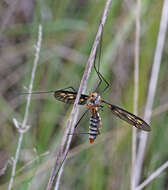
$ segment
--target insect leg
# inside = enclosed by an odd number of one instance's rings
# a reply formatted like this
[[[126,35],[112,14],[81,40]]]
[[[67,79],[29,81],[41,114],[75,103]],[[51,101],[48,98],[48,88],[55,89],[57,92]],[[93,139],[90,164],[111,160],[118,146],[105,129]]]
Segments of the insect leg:
[[[108,82],[104,77],[99,71],[100,71],[100,61],[102,49],[103,43],[103,30],[102,28],[102,33],[100,41],[100,45],[101,43],[100,48],[99,60],[98,64],[99,62],[98,66],[98,70],[99,74],[104,82],[106,83],[106,86],[102,92],[102,93],[106,91],[105,90],[109,88],[110,84]]]
[[[96,57],[95,55],[94,66],[94,68],[96,72],[99,79],[99,82],[95,90],[96,91],[97,91],[102,82],[102,77],[101,79],[100,74],[96,67],[96,62],[95,64]],[[96,54],[97,56],[97,51]]]
[[[67,154],[65,154],[63,159],[62,162],[61,162],[59,167],[55,176],[55,180],[57,178],[60,170],[63,165],[65,160],[66,160],[68,154],[68,150],[66,153]]]
[[[88,113],[89,109],[89,107],[83,114],[76,124],[75,126],[75,130],[76,129],[78,125],[85,115]],[[74,133],[72,134],[68,133],[68,135],[82,134],[89,134],[87,133]]]
[[[59,90],[64,90],[71,89],[75,92],[78,92],[75,90],[76,89],[71,86],[67,87]]]
[[[69,152],[66,152],[64,157],[61,163],[59,168],[58,169],[57,174],[56,172],[56,176],[55,179],[58,175],[60,170],[63,165],[65,160],[66,160],[68,153]],[[78,121],[75,126],[75,128],[76,128],[82,119],[86,114],[89,110],[90,109],[87,109]],[[69,135],[73,135],[77,133],[72,133],[74,134],[67,134]],[[82,134],[90,134],[88,133],[79,133]],[[72,89],[73,89],[73,87],[69,87]]]
[[[87,135],[91,133],[85,132],[81,132],[79,133],[71,133],[73,134],[68,133],[68,135],[78,135],[83,134],[87,134]]]
[[[76,129],[78,125],[85,115],[88,113],[89,109],[89,107],[83,114],[76,124],[75,126],[75,130]]]
[[[97,91],[100,86],[103,80],[106,84],[106,86],[102,92],[103,94],[105,90],[108,90],[106,89],[110,87],[108,86],[110,86],[108,82],[103,76],[100,72],[100,62],[102,47],[102,42],[103,38],[102,40],[103,36],[103,27],[102,29],[102,34],[100,38],[99,51],[99,53],[98,57],[99,55],[98,60],[98,68],[96,68],[96,61],[95,60],[94,62],[94,68],[98,76],[99,80],[99,82],[97,86],[95,91]],[[96,53],[95,59],[96,60],[97,54],[97,50]]]

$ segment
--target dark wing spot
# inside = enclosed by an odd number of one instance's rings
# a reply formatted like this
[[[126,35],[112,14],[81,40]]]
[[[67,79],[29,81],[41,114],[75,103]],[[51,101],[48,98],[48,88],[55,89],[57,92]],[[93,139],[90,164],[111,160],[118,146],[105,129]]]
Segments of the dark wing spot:
[[[54,97],[59,101],[61,101],[65,103],[72,104],[73,104],[76,98],[77,93],[75,92],[68,91],[64,90],[59,90],[54,92]],[[83,105],[86,104],[89,97],[90,96],[84,95],[82,94],[79,101],[79,105]]]
[[[84,95],[82,94],[79,101],[79,105],[83,105],[86,104],[89,97],[90,96]]]

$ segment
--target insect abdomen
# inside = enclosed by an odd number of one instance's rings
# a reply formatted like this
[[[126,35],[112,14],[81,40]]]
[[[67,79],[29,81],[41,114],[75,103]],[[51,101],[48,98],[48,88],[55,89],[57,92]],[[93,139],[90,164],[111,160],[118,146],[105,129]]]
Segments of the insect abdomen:
[[[98,135],[100,134],[99,130],[100,126],[100,123],[101,119],[98,113],[96,115],[92,115],[90,119],[89,135],[90,144],[91,143],[93,143],[97,136]]]

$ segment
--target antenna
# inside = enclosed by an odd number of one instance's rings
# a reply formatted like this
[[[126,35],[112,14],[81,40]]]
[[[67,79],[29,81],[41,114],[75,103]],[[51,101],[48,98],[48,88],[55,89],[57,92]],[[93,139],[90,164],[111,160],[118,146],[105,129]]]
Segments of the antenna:
[[[49,91],[43,91],[33,92],[29,93],[29,92],[20,93],[19,95],[23,95],[34,94],[45,94],[54,93],[56,91],[51,90]]]

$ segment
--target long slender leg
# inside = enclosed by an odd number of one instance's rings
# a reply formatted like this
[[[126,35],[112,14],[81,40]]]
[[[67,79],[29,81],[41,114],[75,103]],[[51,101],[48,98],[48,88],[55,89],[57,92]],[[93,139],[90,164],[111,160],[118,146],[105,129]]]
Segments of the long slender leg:
[[[83,114],[76,124],[75,126],[75,130],[76,129],[78,125],[85,115],[88,113],[89,109],[89,107]]]
[[[60,170],[66,158],[67,158],[68,152],[66,152],[66,153],[60,165],[60,166],[57,171],[55,179],[57,177]],[[75,126],[75,128],[76,128],[82,119],[86,114],[89,110],[90,109],[87,109],[78,121]],[[90,134],[88,133],[78,133],[81,134]],[[73,89],[75,88],[72,87],[67,87]],[[74,135],[75,133],[71,134],[67,134],[70,135]],[[66,89],[67,89],[67,88],[66,87]]]
[[[94,68],[99,79],[99,82],[97,86],[95,91],[97,91],[102,82],[102,78],[101,78],[99,70],[100,68],[100,64],[101,50],[101,40],[100,38],[99,48],[98,46],[99,50],[95,50],[97,51],[96,52],[94,63]],[[98,70],[96,67],[97,54],[100,54],[98,56]],[[97,52],[99,51],[99,53]]]
[[[88,113],[89,109],[89,107],[83,114],[76,124],[75,126],[75,130],[76,129],[78,125],[85,115]],[[70,134],[69,132],[68,135],[72,135],[76,134],[76,133]],[[84,134],[89,134],[87,133],[82,133]],[[77,133],[79,134],[81,134],[81,133]]]
[[[63,164],[67,157],[68,153],[67,151],[61,163],[60,164],[60,165],[55,176],[55,180],[58,176],[58,174]]]
[[[100,72],[100,64],[102,51],[103,39],[102,40],[103,36],[103,25],[102,27],[102,34],[100,38],[99,50],[98,59],[98,65],[97,72],[99,76],[100,79],[101,77],[101,80],[98,85],[99,87],[102,81],[102,78]],[[96,67],[96,66],[95,65],[95,67]]]
[[[109,83],[108,82],[103,76],[100,72],[100,61],[102,48],[102,44],[103,32],[102,33],[100,40],[99,48],[98,63],[98,68],[96,68],[96,61],[95,60],[94,62],[94,68],[98,76],[99,80],[99,82],[97,86],[95,91],[97,91],[100,86],[103,80],[106,84],[106,87],[104,89],[101,94],[104,93],[105,90],[109,87]],[[97,50],[96,53],[95,59],[96,60],[97,54]]]
[[[79,133],[74,133],[70,134],[70,133],[67,135],[78,135],[83,134],[81,135],[86,134],[87,134],[87,135],[91,133],[85,132],[81,132]]]
[[[89,109],[89,107],[83,114],[76,124],[75,126],[75,130],[76,129],[78,125],[85,115],[88,113]]]
[[[68,86],[70,87],[67,87],[59,90],[64,90],[71,89],[75,92],[77,92],[72,86]]]
[[[99,61],[98,70],[100,77],[101,75],[102,81],[103,79],[106,84],[106,86],[102,92],[102,95],[104,93],[107,88],[108,88],[110,84],[108,82],[104,77],[99,71],[100,71],[100,61],[102,49],[103,43],[103,31],[102,29],[102,33],[100,41],[101,43],[100,48]]]
[[[67,152],[64,157],[61,163],[59,168],[58,169],[57,174],[56,172],[56,177],[57,177],[60,170],[68,154],[68,152]],[[90,109],[87,109],[78,121],[75,126],[75,128],[76,128],[82,119],[86,114],[89,110]],[[79,133],[82,134],[90,134],[88,133]],[[75,133],[71,134],[67,134],[70,135],[74,135]],[[69,87],[72,89],[73,89],[73,87]],[[67,88],[66,87],[66,89],[67,89]]]
[[[101,78],[99,73],[96,67],[95,60],[94,63],[94,68],[96,72],[99,79],[99,81],[97,86],[95,90],[96,91],[97,91],[102,82],[102,78]],[[95,59],[96,61],[96,56]],[[97,53],[96,52],[96,54],[97,54]]]
[[[95,91],[97,91],[97,90],[101,84],[102,83],[102,79],[106,84],[106,86],[102,92],[103,94],[104,92],[108,87],[109,89],[110,84],[108,82],[103,76],[100,72],[99,73],[96,67],[95,62],[94,64],[94,68],[99,78],[99,82],[97,86]]]

